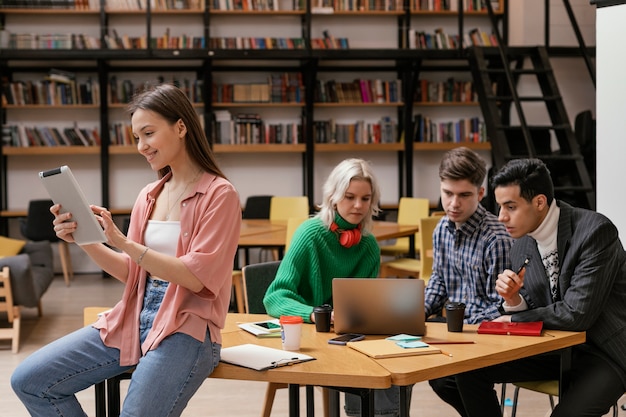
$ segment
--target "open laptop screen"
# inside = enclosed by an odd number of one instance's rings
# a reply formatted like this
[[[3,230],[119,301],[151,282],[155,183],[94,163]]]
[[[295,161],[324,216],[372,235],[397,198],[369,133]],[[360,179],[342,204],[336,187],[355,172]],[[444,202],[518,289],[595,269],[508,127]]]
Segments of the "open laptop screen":
[[[424,293],[425,283],[422,279],[400,278],[334,278],[333,285],[334,328],[336,333],[386,334],[390,335],[404,333],[414,335],[423,335],[425,331]]]

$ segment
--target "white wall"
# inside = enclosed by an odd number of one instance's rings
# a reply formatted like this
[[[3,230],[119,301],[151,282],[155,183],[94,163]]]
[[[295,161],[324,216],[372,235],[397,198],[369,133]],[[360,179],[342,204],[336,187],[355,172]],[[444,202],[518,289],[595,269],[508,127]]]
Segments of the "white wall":
[[[607,215],[617,226],[623,242],[626,235],[626,218],[624,214],[626,198],[622,187],[616,183],[622,179],[620,175],[626,153],[626,141],[622,138],[626,128],[626,119],[624,115],[626,91],[626,84],[624,80],[624,72],[626,68],[626,61],[624,54],[619,46],[623,39],[622,35],[626,35],[626,4],[612,7],[598,8],[597,13],[597,120],[597,168],[597,211]]]

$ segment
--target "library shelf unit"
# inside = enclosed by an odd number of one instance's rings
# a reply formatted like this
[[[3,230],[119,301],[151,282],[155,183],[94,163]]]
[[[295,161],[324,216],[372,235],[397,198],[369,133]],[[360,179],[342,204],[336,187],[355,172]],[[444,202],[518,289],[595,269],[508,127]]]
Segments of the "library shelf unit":
[[[416,10],[415,0],[394,3],[394,10],[332,10],[318,2],[279,0],[280,10],[228,10],[212,7],[220,2],[200,0],[197,8],[157,10],[112,8],[110,0],[96,0],[90,10],[9,8],[0,6],[1,39],[6,42],[9,31],[11,43],[0,44],[0,73],[4,92],[9,82],[22,81],[25,73],[31,80],[43,78],[52,68],[76,74],[77,81],[90,77],[98,81],[100,97],[97,103],[86,105],[38,106],[1,104],[0,115],[3,126],[39,124],[43,113],[64,111],[63,124],[94,124],[99,130],[102,146],[7,146],[3,141],[0,158],[0,221],[24,210],[28,197],[13,198],[12,188],[17,186],[10,173],[11,158],[21,158],[19,163],[28,165],[24,158],[41,156],[87,158],[100,183],[101,203],[117,213],[126,213],[128,204],[118,204],[111,196],[112,165],[120,166],[140,159],[135,146],[114,144],[109,131],[111,125],[122,120],[125,103],[111,103],[111,75],[121,79],[130,78],[139,86],[139,80],[174,79],[179,72],[196,82],[200,101],[194,105],[201,116],[215,152],[236,161],[242,155],[270,157],[294,153],[302,158],[292,158],[302,178],[302,194],[309,197],[312,208],[321,184],[315,180],[317,160],[331,154],[349,155],[362,152],[372,155],[394,155],[398,180],[390,180],[399,196],[414,196],[413,177],[415,160],[422,153],[442,152],[460,145],[456,143],[413,143],[413,117],[415,112],[440,109],[453,115],[462,108],[481,113],[477,104],[456,102],[433,103],[415,102],[413,97],[417,82],[426,73],[449,79],[450,73],[461,72],[468,74],[466,48],[442,49],[412,49],[408,47],[409,30],[443,28],[451,33],[460,28],[489,27],[487,11],[450,11]],[[278,113],[302,124],[299,143],[224,144],[216,142],[214,113],[220,111],[269,113],[268,121]],[[212,100],[215,86],[219,81],[246,84],[264,79],[271,73],[297,73],[302,79],[304,98],[301,102],[265,102],[226,103]],[[393,119],[397,141],[391,143],[317,143],[313,137],[314,121],[335,115],[344,124],[353,123],[363,115],[369,116],[368,124],[382,115]],[[352,80],[357,79],[399,80],[401,84],[397,102],[317,102],[314,97],[318,80]],[[60,49],[15,44],[21,33],[66,32],[70,26],[82,43]],[[497,0],[499,24],[506,28],[507,0]],[[259,49],[255,35],[276,44],[271,48]],[[489,143],[462,143],[475,149],[489,151]],[[234,44],[214,45],[215,39],[237,38]],[[340,39],[349,40],[349,48],[341,49]],[[245,74],[236,81],[227,79],[234,74]],[[464,4],[460,0],[441,3]],[[329,48],[332,38],[338,47]],[[323,49],[318,39],[327,40]]]

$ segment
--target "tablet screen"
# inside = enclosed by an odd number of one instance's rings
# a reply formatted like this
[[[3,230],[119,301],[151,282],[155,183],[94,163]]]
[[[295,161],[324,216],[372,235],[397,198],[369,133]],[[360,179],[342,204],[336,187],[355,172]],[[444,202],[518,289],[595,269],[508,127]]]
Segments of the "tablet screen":
[[[61,213],[71,212],[73,217],[69,220],[77,222],[77,228],[73,235],[75,242],[80,245],[96,243],[106,242],[106,237],[101,227],[91,209],[79,185],[68,166],[61,166],[61,167],[46,171],[39,172],[39,176],[50,196],[55,203],[61,204]]]

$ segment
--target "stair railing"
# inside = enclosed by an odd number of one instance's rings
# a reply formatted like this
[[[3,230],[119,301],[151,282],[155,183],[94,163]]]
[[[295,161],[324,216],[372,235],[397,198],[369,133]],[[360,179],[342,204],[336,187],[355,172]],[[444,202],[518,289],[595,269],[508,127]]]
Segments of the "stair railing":
[[[494,35],[496,36],[498,53],[502,62],[507,84],[511,94],[512,99],[519,121],[525,144],[528,151],[528,157],[533,158],[535,157],[535,150],[525,116],[511,71],[510,66],[510,62],[508,58],[507,47],[504,42],[498,26],[498,22],[496,17],[490,0],[483,0],[482,3],[486,6]]]
[[[594,85],[594,88],[596,85],[596,76],[595,67],[592,61],[591,56],[587,47],[577,20],[572,8],[570,0],[563,0],[563,4],[568,16],[571,25],[578,43],[578,47],[583,58],[589,74]],[[544,25],[545,45],[547,49],[550,44],[550,0],[545,0],[544,5],[544,14],[545,18]]]

